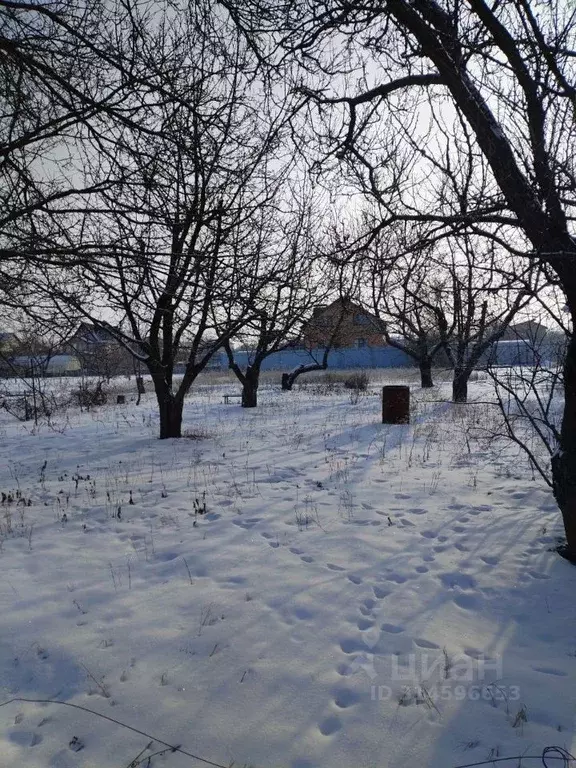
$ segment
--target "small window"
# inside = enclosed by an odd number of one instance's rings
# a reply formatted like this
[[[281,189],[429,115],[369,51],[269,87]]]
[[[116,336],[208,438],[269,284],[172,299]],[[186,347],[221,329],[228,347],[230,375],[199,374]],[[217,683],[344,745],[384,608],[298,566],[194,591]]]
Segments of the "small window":
[[[357,348],[362,348],[367,347],[367,340],[364,338],[358,338],[356,344]]]

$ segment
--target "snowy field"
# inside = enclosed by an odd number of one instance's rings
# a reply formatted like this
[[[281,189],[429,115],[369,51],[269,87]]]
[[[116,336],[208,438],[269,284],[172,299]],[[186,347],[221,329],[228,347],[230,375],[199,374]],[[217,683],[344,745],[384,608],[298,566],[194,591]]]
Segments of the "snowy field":
[[[0,766],[33,768],[201,767],[201,762],[167,748],[158,739],[221,766],[272,768],[447,768],[516,755],[539,755],[546,746],[559,745],[574,753],[576,645],[576,569],[551,551],[562,529],[553,497],[516,449],[492,450],[474,435],[494,417],[488,404],[452,406],[447,384],[425,393],[414,387],[411,426],[380,424],[380,379],[356,403],[348,390],[314,384],[289,394],[265,385],[257,410],[222,404],[222,392],[239,390],[232,381],[197,388],[186,401],[184,439],[159,441],[154,396],[146,394],[141,405],[105,406],[84,414],[72,408],[39,429],[0,415],[1,699],[54,699],[91,710],[142,731],[142,735],[86,711],[53,703],[11,702],[0,708]],[[491,398],[487,382],[472,383],[471,396],[483,402]],[[524,759],[522,766],[542,765],[539,760]]]

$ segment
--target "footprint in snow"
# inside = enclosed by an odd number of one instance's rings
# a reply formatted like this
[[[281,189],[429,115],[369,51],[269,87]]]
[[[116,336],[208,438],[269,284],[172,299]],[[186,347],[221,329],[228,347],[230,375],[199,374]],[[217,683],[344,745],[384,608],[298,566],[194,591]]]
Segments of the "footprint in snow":
[[[346,570],[346,569],[342,567],[332,563],[327,563],[326,566],[329,569],[333,571],[337,571],[341,572]]]
[[[351,654],[360,651],[366,650],[365,644],[355,637],[350,637],[348,638],[343,638],[340,642],[340,647],[343,652],[347,654]]]
[[[459,607],[466,610],[473,610],[478,607],[478,602],[477,598],[472,595],[466,594],[460,594],[454,597],[454,603]]]
[[[9,734],[9,740],[21,747],[33,747],[41,743],[43,739],[41,735],[31,731],[14,731]]]
[[[391,592],[390,590],[380,587],[377,586],[373,587],[373,592],[376,598],[380,600],[383,599],[388,596]]]
[[[358,585],[362,583],[362,577],[359,576],[354,574],[351,574],[347,576],[348,580],[354,584]]]
[[[341,722],[339,718],[335,716],[329,716],[318,725],[319,732],[324,736],[328,736],[333,734],[340,730],[342,726]]]
[[[341,709],[345,709],[359,702],[360,698],[354,691],[346,688],[342,688],[335,691],[334,702],[335,706]]]
[[[443,585],[444,586],[450,588],[458,587],[462,589],[474,589],[476,586],[476,582],[474,578],[467,574],[458,572],[448,572],[439,575],[438,577]]]
[[[485,556],[481,556],[480,559],[484,562],[489,565],[495,565],[499,563],[499,558],[495,556],[491,556],[487,555]]]
[[[416,646],[422,648],[431,650],[435,649],[439,649],[440,647],[439,645],[433,642],[420,638],[414,638],[413,641]]]
[[[386,632],[392,634],[398,634],[404,632],[404,627],[388,623],[381,624],[381,629]]]
[[[360,631],[364,631],[370,629],[374,626],[374,621],[371,619],[366,618],[362,618],[357,621],[357,626]]]
[[[313,557],[305,555],[300,558],[303,562],[307,563],[311,563],[314,562],[314,558]]]

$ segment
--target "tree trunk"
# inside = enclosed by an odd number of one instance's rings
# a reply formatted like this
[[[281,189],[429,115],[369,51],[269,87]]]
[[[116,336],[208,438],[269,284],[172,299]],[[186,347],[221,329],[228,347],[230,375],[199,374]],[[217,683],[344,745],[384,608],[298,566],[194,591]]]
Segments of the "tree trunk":
[[[553,492],[562,514],[567,543],[565,548],[560,551],[566,558],[576,563],[576,337],[574,334],[568,344],[564,366],[564,384],[565,398],[563,418],[561,428],[560,445],[552,460]]]
[[[299,377],[300,376],[306,373],[317,371],[325,370],[328,368],[326,359],[321,363],[316,363],[307,365],[303,365],[288,374],[282,374],[282,389],[286,391],[291,391],[294,384]]]
[[[425,360],[420,360],[419,365],[421,380],[421,388],[433,388],[432,369],[432,364],[430,359]]]
[[[175,397],[168,384],[163,377],[157,377],[153,375],[154,385],[158,403],[160,420],[160,439],[173,438],[180,438],[181,434],[183,410],[183,397]]]
[[[251,382],[247,381],[243,384],[241,406],[244,408],[248,408],[257,407],[257,388]]]
[[[468,382],[470,374],[470,371],[460,368],[455,368],[454,373],[452,389],[452,396],[453,402],[459,403],[463,403],[467,402],[468,390]]]
[[[173,438],[181,438],[183,407],[183,401],[170,396],[159,402],[160,424],[160,439]]]
[[[241,406],[244,408],[248,408],[257,407],[257,395],[259,383],[259,369],[252,366],[249,366],[246,371],[243,383]]]

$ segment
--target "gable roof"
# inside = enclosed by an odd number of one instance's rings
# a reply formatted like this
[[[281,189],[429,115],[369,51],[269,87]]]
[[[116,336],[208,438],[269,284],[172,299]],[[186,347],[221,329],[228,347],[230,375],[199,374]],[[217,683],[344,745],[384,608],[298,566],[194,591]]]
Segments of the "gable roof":
[[[81,322],[76,332],[72,338],[71,343],[75,341],[81,341],[88,344],[98,344],[107,343],[115,341],[114,337],[108,330],[85,322]]]
[[[502,337],[502,340],[514,340],[518,339],[537,340],[542,340],[545,335],[549,332],[549,328],[535,320],[530,319],[509,326],[506,330]]]
[[[361,305],[344,296],[327,305],[320,305],[314,308],[312,316],[305,325],[314,325],[316,320],[326,314],[333,315],[335,310],[340,311],[344,314],[344,317],[352,315],[360,315],[367,319],[362,325],[371,327],[378,332],[384,333],[385,323]]]

